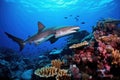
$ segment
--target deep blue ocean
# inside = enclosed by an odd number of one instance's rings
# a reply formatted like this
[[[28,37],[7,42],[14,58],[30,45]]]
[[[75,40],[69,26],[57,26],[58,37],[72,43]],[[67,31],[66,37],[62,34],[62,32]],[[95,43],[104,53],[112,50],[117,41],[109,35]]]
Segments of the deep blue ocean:
[[[37,26],[37,22],[39,21],[43,23],[46,27],[46,28],[63,26],[66,25],[73,25],[80,26],[80,30],[86,30],[89,32],[93,31],[91,26],[96,25],[96,22],[101,19],[107,18],[111,18],[120,19],[120,5],[119,0],[0,0],[0,45],[1,47],[5,47],[13,49],[19,52],[19,45],[13,41],[4,34],[4,32],[7,32],[15,36],[25,40],[30,36],[36,33],[38,28]],[[51,43],[48,41],[46,41],[38,45],[39,46],[31,45],[27,44],[23,50],[22,49],[22,53],[27,54],[40,54],[51,50],[55,48],[60,49],[64,48],[65,45],[66,47],[67,36],[60,38],[59,39],[59,40],[53,44],[49,44]],[[78,15],[78,20],[76,20],[76,18]],[[83,22],[86,24],[81,24],[81,22]]]

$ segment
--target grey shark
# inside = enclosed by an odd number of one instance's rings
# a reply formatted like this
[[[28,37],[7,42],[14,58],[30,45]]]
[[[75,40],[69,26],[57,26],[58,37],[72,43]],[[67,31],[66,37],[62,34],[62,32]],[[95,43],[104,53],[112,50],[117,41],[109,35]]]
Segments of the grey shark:
[[[10,34],[6,32],[5,33],[6,35],[14,41],[18,43],[20,47],[20,51],[23,49],[26,43],[31,43],[29,44],[33,43],[37,45],[48,40],[49,41],[52,43],[56,42],[57,39],[63,36],[65,36],[76,32],[80,29],[79,28],[78,26],[71,26],[73,27],[68,26],[57,29],[45,29],[47,30],[43,29],[46,27],[40,22],[38,22],[38,32],[32,36],[25,40],[23,40]]]

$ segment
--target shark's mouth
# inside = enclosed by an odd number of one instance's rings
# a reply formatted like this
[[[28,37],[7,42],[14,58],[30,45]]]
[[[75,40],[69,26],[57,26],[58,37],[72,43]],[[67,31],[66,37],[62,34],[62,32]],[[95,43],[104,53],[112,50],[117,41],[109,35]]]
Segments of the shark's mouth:
[[[74,27],[70,29],[65,32],[67,34],[65,35],[70,34],[80,31],[78,30],[81,28],[78,27]]]
[[[79,31],[80,27],[71,27],[67,29],[62,31],[62,30],[56,33],[55,36],[56,38],[68,35]]]
[[[71,32],[75,32],[79,31],[80,27],[74,27],[69,30]]]

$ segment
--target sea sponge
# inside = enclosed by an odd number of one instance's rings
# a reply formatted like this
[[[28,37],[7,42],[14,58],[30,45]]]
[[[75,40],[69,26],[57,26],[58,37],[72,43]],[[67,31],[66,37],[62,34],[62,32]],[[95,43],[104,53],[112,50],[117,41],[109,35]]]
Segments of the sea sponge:
[[[83,42],[71,45],[69,48],[72,49],[79,48],[85,46],[89,44],[87,41],[85,41]]]
[[[40,77],[52,77],[56,75],[57,75],[58,69],[54,67],[43,67],[43,68],[35,70],[34,74],[38,75]]]
[[[64,62],[59,59],[54,59],[56,60],[52,60],[51,63],[52,67],[54,67],[60,69],[62,64],[64,64]]]

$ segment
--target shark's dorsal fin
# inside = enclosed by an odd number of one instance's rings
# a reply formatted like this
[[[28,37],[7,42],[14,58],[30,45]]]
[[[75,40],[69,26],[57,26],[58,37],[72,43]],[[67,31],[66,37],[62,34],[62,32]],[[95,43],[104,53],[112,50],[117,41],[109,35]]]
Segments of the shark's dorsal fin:
[[[38,33],[40,33],[45,27],[42,23],[38,21]]]

